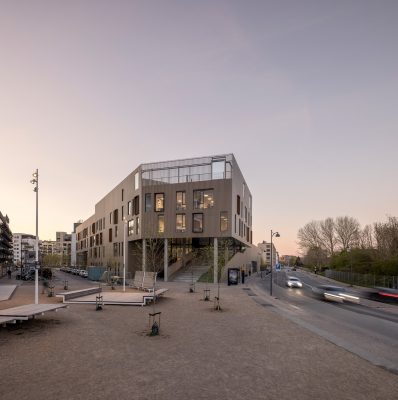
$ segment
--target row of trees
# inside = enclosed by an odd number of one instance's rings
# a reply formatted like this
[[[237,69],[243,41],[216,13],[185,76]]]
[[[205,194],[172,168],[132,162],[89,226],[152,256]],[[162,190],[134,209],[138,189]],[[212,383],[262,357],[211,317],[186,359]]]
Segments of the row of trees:
[[[304,255],[304,264],[317,267],[322,269],[326,267],[342,269],[351,268],[356,272],[379,273],[398,275],[398,217],[388,217],[386,222],[377,222],[372,225],[367,225],[361,228],[359,221],[348,216],[334,218],[329,218],[319,221],[311,221],[298,230],[298,243]]]

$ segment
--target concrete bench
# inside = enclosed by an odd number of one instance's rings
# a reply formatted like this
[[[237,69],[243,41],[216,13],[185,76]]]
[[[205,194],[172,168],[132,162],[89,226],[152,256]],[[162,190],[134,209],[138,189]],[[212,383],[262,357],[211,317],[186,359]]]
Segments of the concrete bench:
[[[56,296],[57,297],[63,298],[63,302],[66,302],[73,299],[84,296],[98,293],[102,292],[102,288],[98,287],[93,287],[95,288],[89,288],[71,291],[57,293]]]

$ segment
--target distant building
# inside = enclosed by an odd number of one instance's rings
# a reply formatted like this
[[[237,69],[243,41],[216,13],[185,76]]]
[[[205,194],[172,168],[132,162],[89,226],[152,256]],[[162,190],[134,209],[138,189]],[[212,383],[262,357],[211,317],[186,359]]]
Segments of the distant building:
[[[22,233],[13,233],[13,260],[14,264],[18,266],[35,263],[35,259],[36,253],[35,251],[36,247],[36,236],[34,235]]]
[[[270,243],[263,241],[264,242],[258,244],[258,246],[262,252],[262,259],[265,264],[269,266],[271,265],[271,243]],[[274,266],[279,262],[278,257],[279,255],[275,247],[274,243],[272,243],[272,265]]]
[[[9,227],[9,219],[7,215],[4,216],[0,211],[0,260],[1,272],[2,276],[5,273],[7,266],[12,264],[13,258],[13,249],[12,251],[13,242],[12,233]]]

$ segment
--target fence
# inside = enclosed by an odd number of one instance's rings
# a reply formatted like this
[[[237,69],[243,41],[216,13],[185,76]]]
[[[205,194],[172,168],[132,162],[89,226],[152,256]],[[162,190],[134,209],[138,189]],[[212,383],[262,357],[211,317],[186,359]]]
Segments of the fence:
[[[368,287],[377,287],[394,288],[398,288],[398,276],[386,276],[371,274],[363,274],[347,271],[325,270],[325,276],[334,280],[347,283],[354,285]]]

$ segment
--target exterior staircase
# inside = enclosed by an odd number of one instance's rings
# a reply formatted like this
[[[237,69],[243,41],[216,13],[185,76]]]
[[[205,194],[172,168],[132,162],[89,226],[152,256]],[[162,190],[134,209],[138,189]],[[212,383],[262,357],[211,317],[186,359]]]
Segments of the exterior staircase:
[[[198,279],[210,268],[207,266],[188,266],[183,268],[176,273],[172,279],[172,281],[177,282],[191,283],[193,281],[194,283],[198,281]]]

